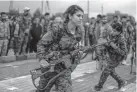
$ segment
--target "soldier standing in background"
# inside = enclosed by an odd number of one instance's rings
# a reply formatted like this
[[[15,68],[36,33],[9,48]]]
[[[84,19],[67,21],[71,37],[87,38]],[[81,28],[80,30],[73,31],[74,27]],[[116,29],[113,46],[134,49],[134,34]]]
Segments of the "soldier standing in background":
[[[47,32],[48,27],[50,20],[50,14],[49,13],[45,13],[44,19],[45,21],[43,33],[44,34],[48,33]]]
[[[31,26],[31,16],[29,12],[30,10],[30,8],[26,7],[25,6],[24,12],[21,18],[20,28],[19,37],[19,44],[20,46],[18,47],[21,47],[19,51],[20,51],[20,54],[26,54],[27,50],[28,52],[29,46],[29,40],[30,36],[29,38],[29,33]]]
[[[0,21],[0,56],[6,56],[7,55],[8,43],[10,38],[10,34],[9,23],[6,19],[7,18],[7,14],[4,12],[1,13],[1,17],[2,19]]]
[[[122,22],[123,30],[123,34],[126,40],[126,44],[128,52],[129,53],[130,52],[131,44],[132,40],[131,42],[132,36],[133,27],[130,22],[127,18],[126,16],[122,16],[121,20]],[[122,63],[122,64],[126,65],[130,65],[126,63],[128,62],[126,61],[127,57],[128,56],[125,56],[125,58]]]
[[[42,28],[40,24],[40,18],[39,17],[35,17],[34,19],[34,23],[33,21],[32,26],[30,30],[31,41],[30,42],[30,52],[34,52],[32,51],[37,52],[37,44],[41,37],[42,33]]]
[[[11,54],[13,53],[11,52],[12,50],[15,55],[17,54],[18,56],[18,48],[21,48],[19,47],[18,46],[18,39],[19,29],[18,16],[14,16],[11,20],[10,23],[9,27],[10,25],[10,36],[9,45],[8,50],[9,48],[9,53],[8,54],[12,53]]]
[[[14,53],[13,50],[13,45],[14,37],[14,33],[15,27],[13,22],[14,20],[13,21],[14,17],[10,17],[12,18],[9,20],[9,25],[10,33],[10,37],[8,45],[8,52],[7,50],[8,55],[12,55],[10,54]]]
[[[95,44],[97,44],[97,40],[99,39],[100,31],[102,19],[102,16],[99,14],[98,13],[96,21],[94,27],[95,25],[95,32],[94,30],[95,40]],[[95,50],[95,60],[98,59],[97,52],[97,50]]]
[[[20,48],[18,45],[19,40],[18,42],[19,38],[19,30],[20,32],[19,20],[20,20],[18,16],[16,16],[14,22],[13,21],[14,24],[14,28],[15,26],[14,31],[14,39],[13,46],[15,55],[19,55],[18,49]]]
[[[95,25],[96,19],[93,17],[92,17],[90,22],[88,34],[89,36],[89,43],[91,47],[93,45],[96,44],[94,31],[95,31]],[[94,51],[92,53],[92,58],[93,60],[93,55]]]

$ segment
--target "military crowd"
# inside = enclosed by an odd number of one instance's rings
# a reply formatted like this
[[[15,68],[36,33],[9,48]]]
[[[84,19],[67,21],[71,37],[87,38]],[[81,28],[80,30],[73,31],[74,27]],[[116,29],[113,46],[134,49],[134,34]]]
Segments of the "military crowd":
[[[30,8],[26,7],[24,9],[24,13],[19,15],[14,15],[10,16],[6,13],[5,12],[1,12],[0,23],[0,56],[7,56],[9,52],[13,52],[15,56],[16,55],[25,54],[31,52],[36,52],[37,50],[36,46],[38,41],[39,41],[42,36],[43,35],[45,34],[47,30],[47,26],[49,22],[49,13],[47,13],[41,17],[32,17],[30,13]]]
[[[113,17],[111,21],[109,21],[107,20],[107,16],[105,15],[99,15],[101,14],[97,15],[97,18],[93,17],[91,19],[90,23],[86,25],[87,29],[88,29],[86,33],[87,34],[88,34],[89,39],[89,43],[91,46],[98,43],[103,42],[105,40],[109,41],[108,35],[109,37],[110,32],[112,32],[112,27],[117,23],[121,24],[122,26],[122,33],[121,33],[124,37],[126,41],[125,43],[126,43],[127,48],[127,52],[128,54],[131,50],[133,54],[136,50],[135,51],[136,45],[136,25],[135,18],[131,16],[127,16],[113,15]],[[96,57],[93,59],[96,59],[100,61],[100,60],[102,61],[104,57],[105,56],[103,56],[105,52],[102,52],[101,49],[102,48],[104,47],[99,47],[95,50],[96,53]],[[123,62],[123,64],[127,64],[126,62],[127,56],[126,56]]]
[[[30,12],[30,8],[26,7],[24,8],[24,12],[22,15],[14,16],[8,16],[5,12],[1,12],[0,29],[0,56],[6,56],[10,50],[13,50],[14,54],[17,55],[29,53],[33,52],[37,52],[37,44],[38,42],[45,33],[50,30],[50,25],[52,21],[58,22],[59,23],[63,23],[63,19],[64,20],[62,16],[58,16],[50,17],[50,15],[49,13],[45,13],[42,17],[36,16],[38,17],[31,16]],[[91,46],[98,43],[103,42],[104,38],[106,40],[108,40],[108,32],[110,32],[112,31],[112,27],[115,23],[119,23],[122,24],[123,28],[123,32],[121,33],[125,36],[128,52],[132,49],[132,51],[135,51],[136,31],[136,25],[135,18],[131,16],[124,16],[114,15],[112,19],[108,23],[107,16],[105,15],[98,14],[96,18],[94,17],[90,18],[88,23],[83,23],[83,25],[81,28],[82,31],[84,35],[82,35],[83,41],[82,39],[81,44],[84,46],[89,45]],[[100,48],[104,48],[102,47],[97,47],[99,48],[95,50],[95,55],[94,59],[96,59],[99,61],[101,60],[102,62],[103,57],[99,57],[104,54],[101,52]],[[126,56],[125,59],[126,61]],[[103,37],[103,41],[102,39]]]
[[[115,68],[120,64],[124,64],[127,65],[127,57],[130,52],[132,52],[131,63],[134,57],[135,60],[136,56],[136,24],[135,19],[131,16],[122,16],[114,15],[112,20],[110,21],[107,20],[107,16],[106,15],[102,15],[98,14],[96,20],[93,16],[91,19],[91,21],[88,27],[89,29],[88,33],[90,45],[99,44],[105,43],[105,45],[101,45],[96,48],[95,51],[96,57],[93,59],[96,59],[98,62],[98,69],[103,70],[102,72],[98,83],[94,88],[96,91],[100,91],[103,87],[103,85],[106,81],[108,77],[109,76],[110,76],[116,80],[118,84],[118,89],[120,89],[125,86],[127,82],[122,78],[115,72]],[[108,43],[109,41],[110,43],[111,45],[108,45]],[[134,63],[136,64],[136,59]],[[115,43],[113,45],[111,43]],[[114,33],[117,32],[119,33]],[[107,46],[106,44],[107,42]],[[109,55],[109,59],[108,57]]]

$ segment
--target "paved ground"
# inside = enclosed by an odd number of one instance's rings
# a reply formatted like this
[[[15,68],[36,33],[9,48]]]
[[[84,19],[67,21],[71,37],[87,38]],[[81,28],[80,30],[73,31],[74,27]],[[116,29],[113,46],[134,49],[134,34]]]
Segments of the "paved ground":
[[[92,71],[96,69],[95,64],[97,63],[93,62],[88,62],[90,63],[84,63],[79,65],[76,70],[72,73],[73,87],[73,92],[96,92],[92,90],[94,89],[92,89],[94,85],[96,85],[99,79],[100,75],[101,72],[98,72]],[[35,89],[31,81],[30,75],[26,75],[28,76],[24,76],[10,79],[6,80],[0,81],[0,90],[1,90],[0,92],[34,92]],[[135,75],[130,75],[129,72],[129,68],[131,67],[127,66],[122,66],[124,65],[120,66],[115,70],[120,74],[120,76],[124,78],[124,79],[128,81],[128,83],[124,89],[124,92],[136,92],[136,79]],[[117,91],[116,88],[117,84],[110,76],[104,86],[104,89],[100,92],[120,92],[122,91]],[[52,92],[54,92],[53,90]]]
[[[39,66],[37,60],[30,60],[30,61],[12,62],[14,63],[0,65],[0,79],[1,77],[0,86],[0,92],[34,92],[35,89],[33,85],[29,74],[29,70],[34,69],[32,68],[37,67]],[[82,62],[76,69],[72,74],[73,88],[73,92],[95,92],[93,89],[94,85],[96,85],[99,79],[101,72],[97,72],[96,69],[96,61],[88,62],[91,61],[90,55],[86,57],[86,59],[81,61]],[[124,79],[128,81],[128,83],[123,90],[125,92],[136,92],[136,77],[135,75],[131,75],[129,74],[130,70],[130,66],[126,66],[122,65],[123,66],[119,66],[116,70],[120,76],[124,78]],[[117,91],[116,88],[117,84],[110,76],[104,86],[103,90],[99,92],[123,92],[121,91]],[[135,67],[134,70],[135,72]],[[52,92],[54,92],[53,90]]]
[[[19,61],[8,63],[0,63],[0,80],[10,79],[13,78],[22,76],[30,74],[30,72],[29,71],[40,66],[38,60],[36,59],[33,59],[29,60]],[[81,63],[90,62],[92,62],[91,58],[91,54],[89,54],[85,59],[81,60]]]

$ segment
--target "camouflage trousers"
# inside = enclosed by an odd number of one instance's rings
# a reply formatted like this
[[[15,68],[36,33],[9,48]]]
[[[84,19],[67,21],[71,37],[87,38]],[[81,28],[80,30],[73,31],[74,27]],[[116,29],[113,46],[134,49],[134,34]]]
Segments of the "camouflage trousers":
[[[9,42],[8,39],[2,39],[4,40],[0,40],[0,56],[6,56],[7,55],[8,43]]]
[[[16,51],[20,54],[25,54],[26,52],[28,42],[28,38],[29,36],[28,35],[24,35],[24,37],[19,37],[18,41],[18,45],[20,48]]]
[[[116,80],[118,84],[120,84],[124,82],[124,80],[115,72],[115,68],[121,63],[118,61],[113,61],[109,60],[106,67],[105,68],[102,73],[99,81],[98,86],[102,88],[104,83],[105,83],[109,75]]]
[[[136,43],[134,42],[133,41],[131,53],[132,54],[131,59],[131,65],[133,65],[133,62],[136,66],[136,61],[137,63],[136,58]]]
[[[69,70],[68,71],[57,79],[48,89],[40,91],[37,90],[36,92],[50,92],[50,91],[54,84],[55,86],[55,88],[56,92],[72,92],[72,87],[71,74],[71,72],[73,71]],[[43,77],[45,76],[41,76],[39,83],[39,86],[43,88],[44,86],[45,88],[45,83],[48,81]],[[42,69],[42,72],[45,72],[43,70],[45,69]]]
[[[98,46],[95,50],[96,56],[98,60],[97,61],[97,69],[102,70],[103,70],[103,69],[106,65],[107,61],[106,63],[107,59],[107,52],[106,54],[105,47],[103,46]]]
[[[9,40],[9,44],[8,51],[10,49],[14,49],[15,56],[18,52],[19,47],[20,48],[18,45],[18,37],[13,37]]]
[[[127,46],[128,54],[130,50],[130,46],[132,45],[132,41],[131,38],[127,38],[126,44]]]

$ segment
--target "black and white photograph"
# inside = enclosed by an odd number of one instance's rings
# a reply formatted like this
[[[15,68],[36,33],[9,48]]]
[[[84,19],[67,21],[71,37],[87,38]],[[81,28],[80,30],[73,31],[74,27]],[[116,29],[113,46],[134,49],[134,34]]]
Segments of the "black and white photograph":
[[[136,35],[137,23],[136,0],[0,0],[0,92],[137,92],[136,87],[137,89],[136,69],[137,71],[136,62]]]

